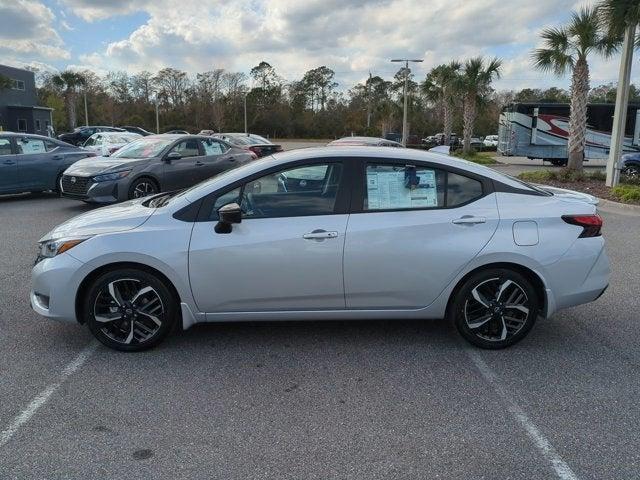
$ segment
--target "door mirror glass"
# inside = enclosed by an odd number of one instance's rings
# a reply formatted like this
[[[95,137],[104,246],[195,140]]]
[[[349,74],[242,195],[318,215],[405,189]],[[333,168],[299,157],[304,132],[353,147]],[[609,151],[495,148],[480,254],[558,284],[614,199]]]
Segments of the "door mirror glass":
[[[240,205],[234,202],[223,206],[218,211],[219,222],[216,224],[215,229],[216,233],[229,233],[233,230],[231,225],[241,223],[242,219],[242,213]]]

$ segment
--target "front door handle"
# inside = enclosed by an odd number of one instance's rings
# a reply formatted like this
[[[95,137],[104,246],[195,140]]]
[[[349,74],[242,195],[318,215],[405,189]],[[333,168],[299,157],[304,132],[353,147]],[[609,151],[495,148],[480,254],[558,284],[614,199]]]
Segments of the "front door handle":
[[[452,221],[453,224],[462,225],[470,225],[477,224],[486,223],[486,218],[484,217],[479,217],[468,215],[466,215],[458,219]]]
[[[319,229],[303,235],[303,239],[312,239],[319,240],[333,238],[338,238],[338,231],[328,231]]]
[[[57,154],[58,155],[53,155],[52,158],[54,160],[58,160],[63,159],[63,155]]]
[[[6,165],[13,165],[16,163],[13,161],[8,159],[3,162]]]

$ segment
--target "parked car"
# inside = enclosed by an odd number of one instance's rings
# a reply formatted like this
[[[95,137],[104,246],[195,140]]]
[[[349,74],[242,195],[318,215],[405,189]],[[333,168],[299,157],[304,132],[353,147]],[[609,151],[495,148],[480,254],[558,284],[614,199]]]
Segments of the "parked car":
[[[560,309],[597,300],[609,283],[610,269],[593,196],[560,189],[541,189],[482,166],[443,155],[408,149],[365,147],[296,149],[257,160],[178,193],[165,193],[85,213],[57,227],[43,237],[32,275],[31,306],[42,316],[85,324],[104,345],[121,350],[142,350],[160,343],[179,321],[184,329],[201,322],[270,320],[421,319],[449,318],[467,341],[484,348],[504,348],[525,338],[539,316],[546,319]],[[159,141],[156,136],[136,142]]]
[[[205,129],[206,130],[202,130],[197,134],[199,135],[212,136],[216,134],[217,133],[213,130]]]
[[[132,133],[136,133],[142,136],[147,136],[155,134],[140,127],[132,126],[123,126],[119,128],[121,128],[127,131]]]
[[[217,133],[212,136],[220,138],[236,146],[250,151],[256,154],[257,157],[261,157],[282,151],[282,145],[274,144],[267,139],[259,135],[242,133]]]
[[[58,181],[64,170],[75,162],[86,157],[96,156],[95,154],[64,142],[44,136],[30,134],[6,132],[0,132],[0,194],[28,192],[38,192],[57,189]]]
[[[65,133],[58,135],[58,139],[73,145],[81,146],[91,135],[100,132],[124,132],[125,130],[121,128],[102,126],[86,126],[75,128],[73,132],[69,133]]]
[[[173,135],[179,134],[180,135],[186,135],[190,134],[190,133],[184,130],[171,130],[166,132],[162,133],[164,134],[168,134]]]
[[[190,135],[176,135],[162,134],[142,138],[129,143],[108,157],[100,157],[86,161],[80,161],[65,171],[61,181],[61,191],[63,196],[88,202],[101,203],[112,203],[151,195],[161,192],[186,188],[220,173],[253,160],[252,155],[219,139]]]
[[[497,147],[498,143],[498,135],[489,135],[485,137],[483,141],[483,145],[486,147]]]
[[[473,148],[477,150],[481,150],[484,146],[483,140],[478,137],[472,137],[471,136],[470,141],[471,148]]]
[[[374,146],[395,147],[404,148],[402,144],[394,141],[382,138],[372,137],[366,137],[355,136],[351,137],[344,137],[340,139],[335,140],[327,144],[327,146]]]
[[[137,139],[142,138],[142,135],[136,133],[122,132],[104,132],[102,133],[97,133],[88,138],[82,146],[82,148],[95,152],[99,155],[105,156],[109,156],[123,146]]]
[[[622,176],[633,179],[640,179],[640,152],[635,153],[631,153],[622,155],[619,167],[620,167],[621,173]]]

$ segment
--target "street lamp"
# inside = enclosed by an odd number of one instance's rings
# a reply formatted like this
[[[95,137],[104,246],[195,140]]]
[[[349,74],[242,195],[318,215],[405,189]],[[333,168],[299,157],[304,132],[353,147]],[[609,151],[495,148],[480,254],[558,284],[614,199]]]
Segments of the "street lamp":
[[[404,101],[403,116],[402,139],[402,145],[406,147],[408,131],[407,130],[407,114],[408,104],[407,95],[409,71],[409,67],[408,66],[409,62],[415,63],[419,63],[423,62],[423,59],[392,59],[391,62],[405,62],[405,78],[403,92]]]

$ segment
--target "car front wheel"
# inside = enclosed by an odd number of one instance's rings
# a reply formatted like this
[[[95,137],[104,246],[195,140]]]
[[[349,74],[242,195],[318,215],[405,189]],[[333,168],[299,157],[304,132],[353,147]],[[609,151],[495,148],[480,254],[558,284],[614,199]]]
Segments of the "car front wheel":
[[[118,269],[101,275],[93,281],[88,290],[87,300],[84,305],[83,316],[90,330],[99,341],[111,348],[124,351],[141,351],[157,345],[167,336],[175,322],[178,308],[176,299],[164,282],[149,272],[135,269]]]
[[[149,178],[144,178],[144,177],[136,180],[131,184],[128,195],[129,199],[135,199],[144,197],[158,193],[160,190],[158,186],[154,181]]]
[[[532,328],[539,313],[539,302],[534,288],[529,280],[517,272],[506,269],[487,269],[471,275],[460,288],[453,300],[449,314],[461,335],[469,342],[479,347],[489,349],[498,349],[510,346],[523,339]]]

